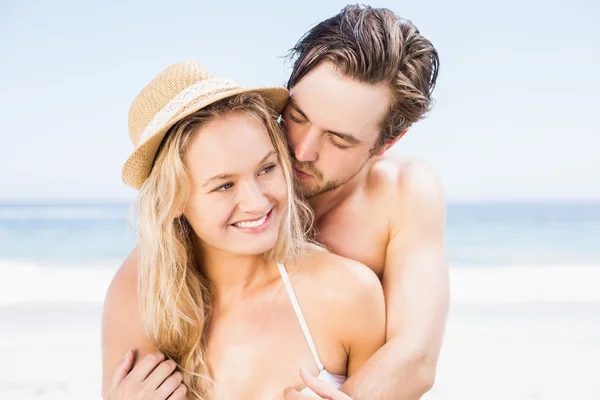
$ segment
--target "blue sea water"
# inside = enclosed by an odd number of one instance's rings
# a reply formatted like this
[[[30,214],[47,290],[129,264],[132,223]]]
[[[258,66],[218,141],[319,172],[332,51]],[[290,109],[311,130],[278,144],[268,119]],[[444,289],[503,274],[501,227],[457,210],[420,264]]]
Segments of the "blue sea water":
[[[461,266],[535,265],[562,264],[600,264],[600,203],[531,204],[503,203],[497,204],[482,203],[478,204],[448,204],[447,239],[450,264]],[[124,258],[135,245],[136,237],[129,223],[129,204],[0,204],[0,260],[20,260],[46,263],[72,265],[100,264]]]

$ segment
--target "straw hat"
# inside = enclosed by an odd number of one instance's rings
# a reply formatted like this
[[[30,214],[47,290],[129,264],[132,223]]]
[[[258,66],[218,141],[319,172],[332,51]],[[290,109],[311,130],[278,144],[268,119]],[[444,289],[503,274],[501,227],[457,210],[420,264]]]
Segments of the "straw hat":
[[[246,88],[230,80],[216,77],[209,73],[197,62],[189,61],[172,65],[164,70],[142,90],[140,94],[136,97],[129,111],[129,135],[134,146],[134,150],[125,163],[122,170],[122,178],[125,183],[138,190],[150,174],[157,151],[168,130],[178,121],[203,108],[222,99],[246,92],[259,92],[277,113],[281,113],[289,98],[289,93],[285,88],[281,87]]]

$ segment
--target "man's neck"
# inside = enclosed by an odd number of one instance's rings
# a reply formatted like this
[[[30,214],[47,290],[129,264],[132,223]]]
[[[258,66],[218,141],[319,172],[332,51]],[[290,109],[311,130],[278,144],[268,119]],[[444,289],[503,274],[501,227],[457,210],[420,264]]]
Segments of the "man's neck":
[[[368,169],[366,166],[361,169],[361,171],[347,182],[335,189],[308,199],[309,204],[313,210],[315,217],[316,224],[326,215],[346,201],[347,199],[351,197],[364,181]]]

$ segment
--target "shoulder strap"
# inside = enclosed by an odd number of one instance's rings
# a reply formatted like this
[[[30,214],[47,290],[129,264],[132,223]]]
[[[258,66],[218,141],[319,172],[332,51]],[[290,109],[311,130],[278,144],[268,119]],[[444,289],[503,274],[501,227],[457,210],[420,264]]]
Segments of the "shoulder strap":
[[[309,347],[318,367],[319,371],[323,371],[324,367],[320,360],[313,340],[308,328],[306,321],[302,312],[297,298],[284,265],[279,263],[278,264],[279,271],[291,302]]]

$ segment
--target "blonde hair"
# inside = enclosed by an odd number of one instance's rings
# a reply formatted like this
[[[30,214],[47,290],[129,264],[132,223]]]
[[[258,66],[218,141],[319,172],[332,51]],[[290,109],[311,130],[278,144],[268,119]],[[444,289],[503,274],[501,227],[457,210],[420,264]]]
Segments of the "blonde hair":
[[[184,376],[183,381],[188,389],[188,398],[205,400],[214,388],[205,359],[206,335],[210,321],[212,299],[210,282],[203,275],[193,248],[193,231],[189,223],[182,214],[190,189],[190,182],[183,159],[191,139],[200,126],[213,118],[235,112],[241,112],[261,121],[266,127],[284,173],[288,191],[287,207],[280,226],[278,239],[275,245],[265,256],[269,261],[288,262],[296,259],[312,246],[306,238],[312,223],[312,211],[300,198],[298,186],[295,182],[287,144],[276,120],[276,116],[258,93],[247,93],[222,100],[194,113],[178,122],[170,129],[160,148],[150,175],[141,188],[137,199],[138,213],[139,258],[138,287],[142,320],[147,333],[155,346],[168,357],[176,361]]]

